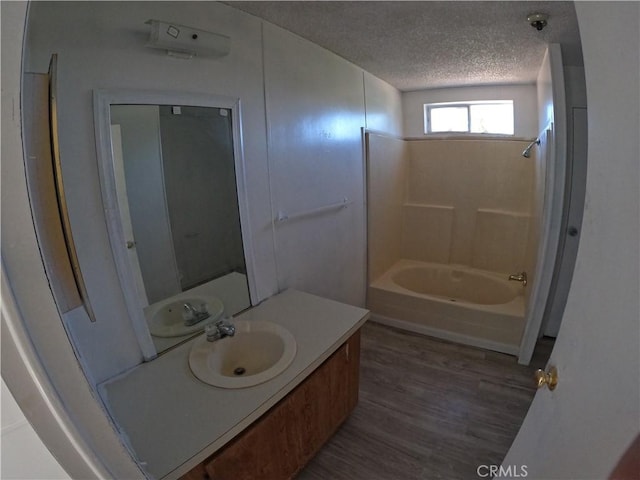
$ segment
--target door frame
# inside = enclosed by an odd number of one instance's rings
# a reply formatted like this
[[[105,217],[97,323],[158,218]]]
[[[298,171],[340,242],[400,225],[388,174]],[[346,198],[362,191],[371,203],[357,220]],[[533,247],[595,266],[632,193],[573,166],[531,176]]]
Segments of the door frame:
[[[544,129],[545,135],[551,128],[551,141],[545,155],[543,207],[541,212],[540,231],[532,289],[527,307],[524,332],[521,340],[518,363],[525,365],[530,363],[542,326],[545,309],[550,298],[550,291],[556,259],[558,258],[565,190],[567,144],[566,95],[561,49],[559,44],[550,44],[547,50],[550,69],[550,86],[552,93],[553,112]]]
[[[567,168],[565,192],[565,205],[561,226],[559,250],[550,290],[550,295],[543,319],[542,332],[544,336],[557,337],[561,323],[575,266],[584,210],[586,182],[586,163],[588,143],[587,139],[588,127],[587,110],[586,106],[573,106],[568,117],[568,142],[569,150],[566,164]],[[576,229],[572,233],[570,228]]]

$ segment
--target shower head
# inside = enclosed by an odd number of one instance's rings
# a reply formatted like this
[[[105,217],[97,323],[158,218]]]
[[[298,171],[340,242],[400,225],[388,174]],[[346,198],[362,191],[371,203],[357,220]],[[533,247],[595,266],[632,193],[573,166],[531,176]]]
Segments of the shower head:
[[[529,144],[524,150],[522,153],[522,156],[526,158],[530,158],[531,149],[532,149],[534,145],[538,145],[540,144],[540,140],[541,139],[537,138]]]

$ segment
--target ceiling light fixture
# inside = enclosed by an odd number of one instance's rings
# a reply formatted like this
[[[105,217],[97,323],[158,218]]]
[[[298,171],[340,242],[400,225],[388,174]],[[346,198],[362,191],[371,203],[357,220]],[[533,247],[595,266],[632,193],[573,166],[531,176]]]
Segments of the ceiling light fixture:
[[[206,57],[221,57],[229,54],[230,50],[230,38],[223,35],[173,23],[170,23],[152,19],[145,22],[151,26],[151,30],[149,40],[146,46],[151,48],[164,49],[171,56],[182,58],[192,58],[193,56]]]

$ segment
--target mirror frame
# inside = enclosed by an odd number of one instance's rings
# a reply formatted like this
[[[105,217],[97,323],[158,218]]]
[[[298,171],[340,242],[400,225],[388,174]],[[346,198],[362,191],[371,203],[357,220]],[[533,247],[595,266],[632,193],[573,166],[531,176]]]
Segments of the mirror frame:
[[[115,90],[96,89],[93,93],[94,115],[94,124],[96,140],[96,149],[104,210],[109,239],[122,291],[133,328],[145,361],[153,360],[158,355],[146,321],[141,303],[139,272],[135,272],[128,260],[126,241],[120,219],[121,206],[119,202],[116,187],[116,167],[112,149],[111,136],[111,105],[173,105],[230,109],[232,113],[232,129],[236,184],[243,248],[244,252],[250,301],[252,306],[257,303],[257,293],[255,289],[254,254],[253,250],[245,175],[246,171],[243,150],[241,103],[239,98],[209,94],[172,91],[156,91],[119,89]]]

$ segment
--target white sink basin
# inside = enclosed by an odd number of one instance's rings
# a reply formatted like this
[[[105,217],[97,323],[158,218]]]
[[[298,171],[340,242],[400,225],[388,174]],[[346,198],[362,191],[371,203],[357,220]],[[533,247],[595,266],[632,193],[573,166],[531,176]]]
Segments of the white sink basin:
[[[203,330],[206,325],[216,321],[220,318],[224,310],[224,306],[221,300],[212,296],[192,296],[152,305],[146,312],[149,319],[149,329],[151,334],[157,337],[176,337],[196,333]],[[201,304],[205,303],[210,316],[208,318],[190,326],[185,325],[183,314],[185,303],[189,303],[196,308],[199,308]]]
[[[232,337],[227,337],[211,342],[207,341],[205,334],[195,341],[190,353],[189,362],[191,370],[196,377],[207,384],[224,388],[243,388],[253,386],[272,379],[284,371],[291,363],[295,357],[297,348],[295,339],[288,330],[274,323],[262,321],[239,321],[233,322],[237,333]]]

